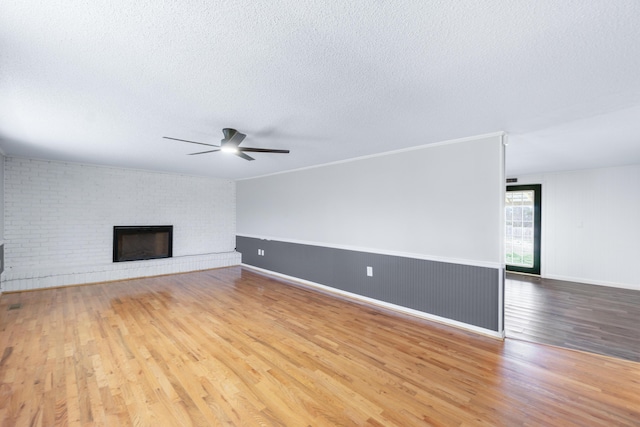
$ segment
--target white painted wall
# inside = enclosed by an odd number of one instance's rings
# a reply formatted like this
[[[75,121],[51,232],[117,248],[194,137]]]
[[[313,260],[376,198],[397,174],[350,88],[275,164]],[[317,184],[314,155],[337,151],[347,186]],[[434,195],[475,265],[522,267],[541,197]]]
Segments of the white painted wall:
[[[14,158],[5,158],[5,271],[3,281],[3,290],[16,290],[137,277],[238,264],[240,259],[235,250],[235,182],[227,180],[67,163]],[[113,225],[174,225],[172,259],[116,263],[112,262]]]
[[[5,156],[0,153],[0,243],[1,245],[4,239],[4,198],[5,200],[4,191],[4,164]]]
[[[640,165],[627,166],[522,176],[518,176],[518,184],[542,184],[542,194],[541,275],[545,277],[571,281],[636,289],[640,289],[640,277],[637,271],[637,266],[640,259]]]
[[[0,245],[4,245],[4,161],[5,157],[0,152]],[[0,258],[0,276],[4,269],[4,254]],[[2,286],[0,281],[0,295],[2,292]]]
[[[502,265],[502,208],[504,196],[503,151],[501,134],[480,137],[434,145],[341,163],[237,182],[237,231],[240,235],[363,250],[379,253],[397,253],[412,257],[476,264]]]

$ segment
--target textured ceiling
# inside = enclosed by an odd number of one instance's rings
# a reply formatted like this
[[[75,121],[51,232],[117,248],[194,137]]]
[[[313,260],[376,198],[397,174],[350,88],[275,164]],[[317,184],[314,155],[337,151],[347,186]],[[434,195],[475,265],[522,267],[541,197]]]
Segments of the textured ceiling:
[[[635,0],[527,1],[416,0],[391,2],[283,0],[270,2],[125,0],[62,1],[4,0],[0,3],[0,146],[6,155],[81,162],[239,179],[446,140],[499,131],[508,131],[507,167],[509,175],[640,162],[640,2]],[[162,139],[162,135],[218,144],[224,127],[234,127],[248,135],[243,146],[291,149],[291,155],[256,153],[252,163],[222,152],[189,157],[199,146]]]

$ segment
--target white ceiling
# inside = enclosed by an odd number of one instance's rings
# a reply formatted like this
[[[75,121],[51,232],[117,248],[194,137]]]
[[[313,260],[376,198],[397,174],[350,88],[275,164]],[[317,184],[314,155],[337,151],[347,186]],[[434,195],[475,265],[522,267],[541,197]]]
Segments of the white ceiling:
[[[402,1],[283,0],[270,2],[126,0],[59,1],[3,0],[0,4],[0,147],[6,155],[119,166],[239,179],[446,140],[500,131],[508,131],[507,165],[508,175],[640,163],[640,2],[633,0],[527,0],[493,1],[408,0]],[[161,138],[167,136],[218,144],[224,127],[233,127],[248,135],[243,146],[291,149],[291,154],[255,154],[256,161],[249,162],[225,153],[186,156],[202,147]]]

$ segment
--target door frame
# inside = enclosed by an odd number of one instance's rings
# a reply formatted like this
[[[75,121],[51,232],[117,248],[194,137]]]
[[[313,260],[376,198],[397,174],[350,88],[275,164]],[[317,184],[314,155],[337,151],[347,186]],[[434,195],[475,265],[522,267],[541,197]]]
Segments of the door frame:
[[[541,269],[540,263],[541,259],[540,250],[541,252],[541,202],[542,198],[541,193],[541,184],[529,184],[525,185],[508,185],[505,192],[514,191],[534,191],[534,260],[533,267],[531,268],[520,266],[515,266],[506,264],[506,271],[525,273],[536,275],[540,275]]]

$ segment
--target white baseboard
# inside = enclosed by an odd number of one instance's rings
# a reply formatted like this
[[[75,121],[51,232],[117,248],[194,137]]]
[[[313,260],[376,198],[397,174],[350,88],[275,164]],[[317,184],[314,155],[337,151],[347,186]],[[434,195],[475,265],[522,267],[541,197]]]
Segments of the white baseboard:
[[[593,285],[625,289],[636,290],[640,290],[640,284],[629,284],[612,282],[602,281],[597,281],[590,279],[576,277],[557,275],[547,275],[549,274],[540,277],[551,279]]]
[[[503,340],[505,337],[504,331],[498,332],[438,316],[390,303],[367,297],[310,281],[268,270],[242,263],[242,266],[264,274],[281,278],[323,291],[335,294],[355,300],[391,310],[423,319],[428,320],[462,329],[493,338]]]

